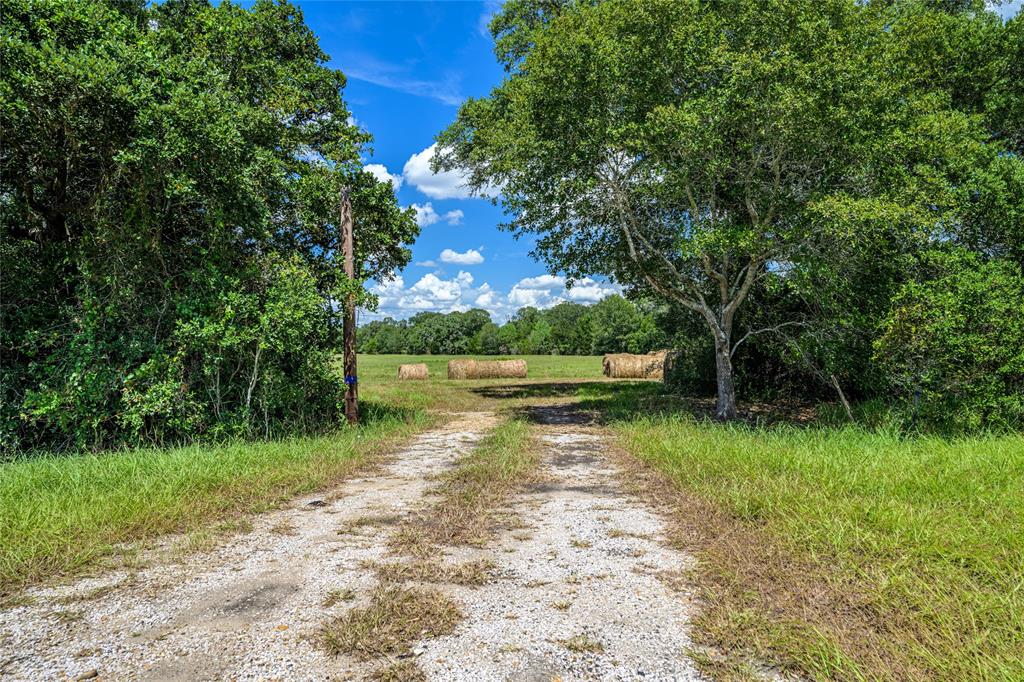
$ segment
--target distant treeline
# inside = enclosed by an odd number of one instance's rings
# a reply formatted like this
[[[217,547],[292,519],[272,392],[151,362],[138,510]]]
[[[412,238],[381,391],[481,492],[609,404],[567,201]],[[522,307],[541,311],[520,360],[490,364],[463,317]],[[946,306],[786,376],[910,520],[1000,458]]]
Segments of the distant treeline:
[[[519,309],[510,320],[501,325],[494,323],[487,311],[480,309],[448,313],[422,312],[406,320],[385,319],[368,323],[359,329],[359,348],[361,352],[375,354],[483,354],[488,355],[535,354],[587,355],[617,352],[645,353],[665,346],[669,340],[668,332],[659,326],[655,310],[614,294],[590,306],[566,301],[544,311],[530,306]]]

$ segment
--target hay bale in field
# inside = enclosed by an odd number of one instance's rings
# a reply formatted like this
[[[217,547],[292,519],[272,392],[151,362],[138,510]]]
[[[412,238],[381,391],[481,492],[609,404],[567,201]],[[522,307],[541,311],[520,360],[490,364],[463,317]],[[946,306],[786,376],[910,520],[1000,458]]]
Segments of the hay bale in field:
[[[424,380],[429,378],[429,373],[428,366],[424,363],[416,364],[400,364],[398,372],[398,380]]]
[[[658,351],[642,355],[625,353],[607,354],[602,358],[604,376],[612,378],[661,379],[664,374],[664,366],[668,351]]]
[[[451,360],[448,364],[448,379],[455,379],[517,378],[527,378],[527,364],[525,360],[514,360],[482,361],[465,359],[467,360]]]

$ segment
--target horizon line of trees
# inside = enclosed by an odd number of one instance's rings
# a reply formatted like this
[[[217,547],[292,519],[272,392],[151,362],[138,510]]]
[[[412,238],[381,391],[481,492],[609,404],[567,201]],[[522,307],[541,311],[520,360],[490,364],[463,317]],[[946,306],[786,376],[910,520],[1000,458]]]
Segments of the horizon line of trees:
[[[658,324],[656,311],[652,306],[631,301],[615,293],[591,305],[566,301],[545,310],[530,306],[522,307],[504,324],[496,324],[486,310],[480,309],[449,313],[421,312],[405,320],[385,319],[372,321],[359,327],[357,334],[359,352],[377,354],[579,355],[596,355],[621,352],[645,353],[665,347],[670,338]]]

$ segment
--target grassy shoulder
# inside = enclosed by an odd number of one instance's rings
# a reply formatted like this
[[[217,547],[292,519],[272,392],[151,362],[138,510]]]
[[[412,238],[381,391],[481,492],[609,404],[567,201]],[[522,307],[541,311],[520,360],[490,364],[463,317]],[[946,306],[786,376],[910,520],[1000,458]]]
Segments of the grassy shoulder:
[[[624,444],[670,491],[659,499],[676,507],[677,539],[699,555],[706,608],[697,624],[700,638],[726,651],[744,649],[816,679],[877,679],[1018,680],[1024,677],[1024,439],[1019,435],[964,438],[906,437],[849,427],[841,429],[725,426],[683,417],[644,417],[616,422]]]
[[[0,463],[0,594],[49,577],[77,572],[115,553],[117,546],[147,540],[167,532],[193,532],[244,514],[266,510],[294,496],[329,485],[367,460],[376,450],[425,426],[426,418],[421,415],[408,419],[395,415],[382,417],[356,429],[342,429],[334,434],[259,443],[244,442],[163,449],[144,449],[95,454],[39,456]]]

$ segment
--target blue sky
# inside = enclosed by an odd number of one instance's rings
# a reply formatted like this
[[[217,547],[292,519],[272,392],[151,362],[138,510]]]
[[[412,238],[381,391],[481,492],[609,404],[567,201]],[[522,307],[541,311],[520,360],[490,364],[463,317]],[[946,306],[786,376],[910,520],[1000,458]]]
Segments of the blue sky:
[[[387,315],[402,319],[423,310],[446,311],[482,307],[500,322],[523,305],[549,306],[563,299],[589,303],[617,290],[606,282],[583,282],[567,292],[561,278],[550,275],[528,255],[532,241],[516,239],[496,227],[502,220],[502,210],[484,199],[468,197],[456,175],[433,176],[428,167],[433,137],[454,119],[459,103],[468,96],[484,96],[501,81],[503,73],[492,52],[492,42],[485,26],[498,3],[463,1],[431,2],[390,2],[299,0],[306,20],[331,58],[329,65],[343,71],[349,79],[344,95],[358,124],[374,135],[373,152],[364,161],[381,178],[393,176],[402,206],[416,205],[422,232],[413,247],[413,261],[394,281],[373,286],[382,303],[377,314],[362,313],[361,321]]]
[[[490,16],[500,4],[495,0],[401,1],[294,0],[302,7],[307,23],[319,37],[321,46],[331,59],[329,64],[349,76],[345,97],[357,122],[374,136],[373,152],[364,161],[380,178],[392,177],[402,206],[416,206],[422,231],[413,248],[413,262],[393,281],[372,286],[382,302],[377,314],[361,313],[361,321],[384,316],[403,318],[424,310],[447,311],[482,307],[500,322],[524,304],[547,307],[563,300],[591,303],[618,289],[604,281],[584,281],[568,292],[561,277],[549,274],[528,256],[532,241],[516,239],[496,227],[502,220],[502,211],[484,199],[467,197],[457,176],[433,176],[428,168],[433,137],[453,120],[459,103],[467,96],[485,96],[504,74],[492,54],[492,42],[486,28]],[[1022,0],[1012,0],[996,8],[1003,16],[1011,16],[1021,9]]]

